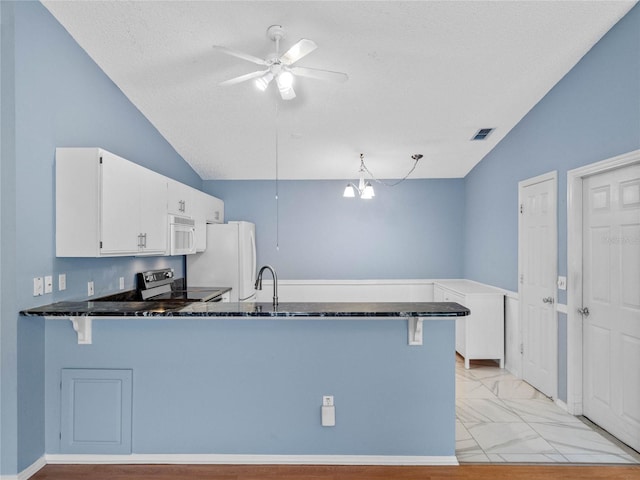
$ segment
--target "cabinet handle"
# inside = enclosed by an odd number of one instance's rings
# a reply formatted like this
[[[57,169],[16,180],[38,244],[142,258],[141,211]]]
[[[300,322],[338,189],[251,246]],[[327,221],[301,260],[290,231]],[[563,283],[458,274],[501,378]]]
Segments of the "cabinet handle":
[[[147,235],[145,232],[143,235],[143,248],[146,248],[147,246]]]
[[[546,297],[542,299],[543,303],[553,304],[554,302],[554,301],[553,297],[549,296],[551,297]]]

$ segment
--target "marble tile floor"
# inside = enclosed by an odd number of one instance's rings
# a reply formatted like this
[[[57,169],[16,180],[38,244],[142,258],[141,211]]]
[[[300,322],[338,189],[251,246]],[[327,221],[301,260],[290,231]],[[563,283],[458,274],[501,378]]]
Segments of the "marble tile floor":
[[[456,356],[456,455],[460,463],[535,463],[640,464],[640,454],[622,443],[583,417],[576,417],[569,414],[537,390],[491,361],[472,361],[470,370],[465,370],[463,358]]]

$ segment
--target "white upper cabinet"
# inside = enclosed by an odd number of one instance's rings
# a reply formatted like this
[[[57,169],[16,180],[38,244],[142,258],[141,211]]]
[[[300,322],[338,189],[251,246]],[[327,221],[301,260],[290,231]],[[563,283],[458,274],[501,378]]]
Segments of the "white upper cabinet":
[[[143,255],[163,255],[167,252],[166,183],[165,177],[104,150],[96,148],[57,148],[56,153],[56,255],[60,257],[85,257]]]
[[[169,227],[168,214],[190,217],[196,221],[196,241],[200,252],[206,248],[206,223],[222,223],[224,219],[224,206],[223,201],[99,148],[57,148],[56,153],[56,256],[61,257],[87,257],[141,255],[167,255],[169,251]]]
[[[189,217],[193,217],[194,213],[194,196],[193,192],[198,190],[174,180],[168,178],[168,213],[171,214]]]
[[[193,217],[195,221],[196,233],[196,251],[201,252],[206,250],[206,235],[207,231],[206,226],[207,223],[223,223],[224,219],[224,205],[223,201],[217,198],[200,191],[194,189],[193,193],[194,207]]]
[[[142,233],[140,227],[140,216],[139,212],[140,196],[139,184],[140,180],[140,167],[119,157],[103,151],[98,156],[99,169],[97,173],[101,177],[100,188],[101,196],[97,213],[101,221],[99,225],[99,250],[98,255],[118,255],[137,254],[142,244]],[[58,157],[58,164],[64,159]],[[68,204],[65,208],[69,208]]]
[[[142,239],[145,253],[163,255],[168,251],[168,231],[167,208],[167,179],[162,175],[150,170],[139,167],[141,170],[141,177],[140,186],[141,190],[140,209],[140,229],[145,235]]]

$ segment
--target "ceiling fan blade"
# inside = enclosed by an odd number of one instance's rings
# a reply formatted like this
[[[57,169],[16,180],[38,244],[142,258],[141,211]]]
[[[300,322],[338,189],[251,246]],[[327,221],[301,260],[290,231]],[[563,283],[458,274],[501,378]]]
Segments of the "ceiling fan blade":
[[[281,96],[283,100],[290,100],[296,97],[295,91],[291,85],[283,83],[280,74],[276,78],[276,82]]]
[[[316,49],[317,45],[311,40],[303,38],[295,44],[285,53],[280,57],[281,62],[285,65],[290,65],[296,62]]]
[[[303,67],[294,67],[296,66],[290,68],[290,70],[294,75],[299,76],[312,78],[322,80],[337,82],[344,82],[348,80],[348,76],[346,73]]]
[[[267,62],[263,59],[254,56],[237,50],[222,46],[214,45],[213,48],[223,53],[260,65],[267,65]]]
[[[236,84],[256,78],[266,74],[270,71],[268,69],[263,71],[257,71],[253,72],[233,78],[219,83],[220,86],[227,86]]]

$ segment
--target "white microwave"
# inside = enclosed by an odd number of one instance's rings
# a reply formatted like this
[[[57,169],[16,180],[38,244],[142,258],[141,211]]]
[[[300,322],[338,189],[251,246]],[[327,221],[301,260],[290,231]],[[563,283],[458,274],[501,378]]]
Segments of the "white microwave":
[[[191,217],[183,217],[175,215],[169,215],[169,247],[170,255],[183,255],[196,253],[195,222]]]

